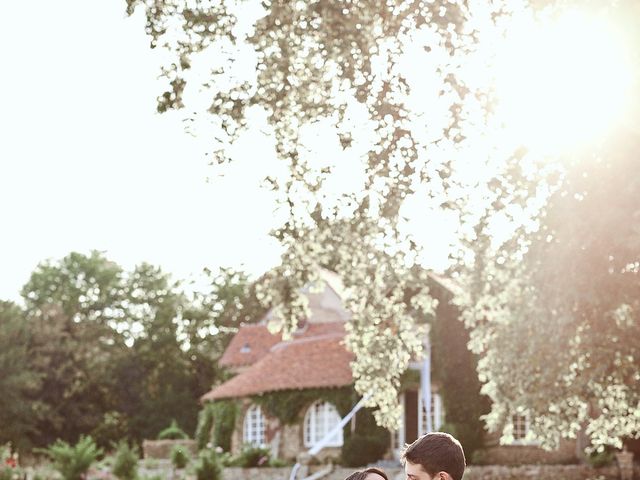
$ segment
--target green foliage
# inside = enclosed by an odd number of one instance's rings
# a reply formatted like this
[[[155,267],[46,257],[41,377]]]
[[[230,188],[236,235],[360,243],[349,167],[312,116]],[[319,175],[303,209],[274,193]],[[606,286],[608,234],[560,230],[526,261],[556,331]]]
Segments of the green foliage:
[[[64,480],[82,480],[93,462],[102,454],[102,450],[98,448],[91,437],[80,437],[79,441],[73,446],[61,440],[56,441],[53,445],[49,446],[45,451],[51,458],[55,468],[61,475]]]
[[[201,450],[207,447],[207,445],[211,440],[214,421],[214,412],[213,403],[207,402],[198,414],[198,420],[195,437],[198,449]]]
[[[388,447],[388,440],[374,436],[367,436],[358,434],[354,434],[345,440],[342,449],[342,465],[350,467],[357,467],[364,466],[377,461],[382,458]]]
[[[485,430],[482,417],[490,411],[490,402],[488,397],[481,394],[481,385],[477,374],[478,358],[468,349],[469,333],[465,327],[458,309],[453,303],[453,294],[432,281],[431,288],[433,293],[439,301],[431,334],[433,380],[440,384],[446,419],[446,423],[442,429],[451,433],[461,442],[468,457],[472,458],[474,451],[483,445]]]
[[[293,424],[297,422],[303,409],[312,403],[317,400],[326,401],[333,404],[341,415],[343,416],[350,411],[357,398],[351,387],[342,387],[338,388],[323,388],[299,390],[284,390],[266,393],[262,395],[253,397],[252,402],[259,405],[267,415],[277,418],[284,424]]]
[[[188,439],[188,435],[180,428],[175,419],[174,419],[168,427],[161,431],[158,435],[158,439],[163,440],[170,439],[174,440],[181,439]]]
[[[290,466],[293,464],[283,459],[275,458],[271,457],[268,462],[268,466],[272,468],[280,468]]]
[[[363,408],[356,413],[355,418],[355,431],[352,433],[350,429],[345,429],[345,436],[343,445],[341,450],[342,464],[346,466],[353,467],[361,466],[376,462],[381,459],[388,448],[390,443],[390,436],[388,430],[377,425],[372,410],[368,408]]]
[[[189,461],[189,456],[186,450],[183,446],[177,445],[173,447],[170,455],[172,464],[176,469],[181,469],[186,467]]]
[[[231,450],[231,439],[235,426],[235,422],[239,407],[236,401],[232,400],[219,400],[211,404],[213,419],[213,424],[212,441],[213,445],[221,448],[225,451]]]
[[[97,445],[102,448],[106,448],[111,445],[118,442],[123,439],[127,438],[129,434],[128,420],[124,415],[116,411],[109,411],[104,413],[102,420],[91,432],[91,437],[95,439]]]
[[[222,467],[217,455],[213,449],[205,450],[200,452],[198,462],[195,467],[196,477],[197,480],[222,480]]]
[[[637,168],[639,139],[623,129],[600,144],[593,153],[555,166],[559,177],[552,183],[546,178],[539,178],[536,191],[549,191],[536,218],[539,228],[532,233],[523,225],[498,249],[490,244],[489,218],[477,225],[476,268],[467,281],[471,287],[465,296],[466,320],[472,328],[471,344],[481,358],[479,371],[485,382],[484,390],[492,399],[492,409],[487,418],[490,427],[499,430],[507,423],[512,413],[521,407],[529,413],[533,434],[548,447],[554,447],[560,438],[575,438],[584,427],[594,446],[610,445],[620,449],[624,437],[639,437],[640,419],[635,413],[640,402],[640,376],[636,365],[640,354],[640,270],[637,263],[640,234],[634,223],[640,198],[640,181],[627,173]],[[619,13],[630,7],[629,3],[621,1]]]
[[[112,472],[119,480],[135,480],[137,477],[137,471],[139,456],[138,449],[135,447],[130,447],[127,441],[123,440],[118,444],[115,455]]]
[[[615,453],[613,449],[609,448],[604,448],[599,451],[595,450],[588,455],[587,456],[587,462],[595,468],[599,468],[611,465],[615,459]]]
[[[124,337],[112,328],[113,322],[126,317],[123,302],[125,297],[122,285],[121,269],[98,252],[85,255],[73,252],[61,260],[42,262],[33,272],[21,292],[26,306],[25,322],[30,334],[28,349],[30,357],[28,364],[42,379],[35,397],[42,403],[36,426],[37,434],[28,435],[36,446],[45,446],[57,439],[70,441],[93,430],[101,421],[105,412],[111,409],[116,380],[113,370],[113,359],[125,348]]]
[[[16,454],[12,451],[11,444],[0,444],[0,480],[13,480],[17,478],[22,478],[23,474],[22,469],[19,467]]]
[[[413,354],[420,354],[422,333],[402,295],[406,285],[424,285],[424,279],[407,268],[407,260],[415,258],[416,248],[405,257],[400,247],[414,243],[399,231],[400,211],[403,201],[414,193],[448,191],[456,181],[450,160],[431,161],[424,153],[428,144],[444,148],[438,159],[456,157],[452,146],[466,138],[461,126],[483,120],[484,111],[460,75],[463,69],[457,67],[475,38],[475,27],[489,18],[462,1],[408,2],[262,2],[262,13],[249,20],[251,36],[237,36],[234,25],[243,22],[231,1],[193,5],[183,0],[171,6],[160,0],[127,0],[127,12],[131,15],[138,5],[144,11],[153,44],[170,44],[173,57],[164,70],[170,88],[159,96],[158,111],[183,108],[183,94],[193,56],[210,45],[229,44],[255,51],[255,74],[246,79],[211,82],[216,85],[229,84],[229,88],[212,91],[213,103],[205,108],[216,117],[221,141],[215,159],[223,163],[232,144],[248,126],[248,108],[262,110],[274,135],[275,153],[287,167],[283,175],[268,179],[292,217],[273,233],[284,246],[283,266],[267,274],[260,294],[265,304],[275,307],[272,326],[290,334],[307,315],[306,303],[299,293],[306,284],[317,281],[316,265],[332,265],[351,292],[348,308],[354,316],[348,326],[347,347],[355,353],[353,370],[358,394],[373,393],[372,402],[379,406],[378,420],[391,427],[397,426],[401,413],[397,400],[399,380]],[[330,141],[340,143],[364,173],[360,183],[337,196],[323,189],[333,165],[314,166],[305,150],[303,128],[328,123],[336,134]],[[440,82],[433,99],[441,104],[426,110],[410,96],[412,82],[400,67],[403,53],[411,48],[424,52]],[[511,9],[499,2],[490,6],[496,18],[506,16]],[[431,299],[423,288],[415,304],[430,311]],[[185,42],[165,42],[177,34],[183,35],[183,27],[188,31]],[[467,94],[474,99],[472,108],[463,108]],[[365,143],[354,152],[356,136]],[[324,206],[320,199],[337,198]],[[432,119],[431,112],[448,112]],[[221,62],[233,62],[232,54]],[[378,361],[369,361],[374,351]]]
[[[0,301],[0,373],[0,393],[0,426],[0,444],[10,441],[19,448],[24,448],[31,443],[29,437],[37,433],[38,420],[44,415],[43,410],[44,406],[37,396],[42,380],[41,373],[36,370],[32,364],[29,349],[29,344],[31,336],[25,317],[25,312],[18,306],[10,302]]]
[[[572,436],[589,421],[591,437],[599,443],[620,443],[620,437],[639,433],[638,420],[631,414],[638,406],[638,379],[633,371],[638,358],[638,296],[637,167],[637,136],[634,125],[618,125],[610,129],[620,135],[604,147],[577,153],[579,167],[573,172],[557,167],[545,156],[521,147],[519,138],[510,139],[494,124],[495,86],[478,78],[476,65],[487,65],[488,74],[495,51],[478,42],[503,36],[515,20],[540,3],[560,9],[585,2],[467,2],[463,0],[423,2],[262,2],[261,12],[247,22],[249,28],[234,28],[243,21],[233,2],[167,2],[163,0],[127,0],[127,13],[143,10],[153,45],[167,45],[171,55],[162,71],[170,88],[159,96],[158,111],[183,108],[192,60],[211,45],[230,45],[256,52],[252,76],[238,81],[234,69],[216,69],[212,101],[201,109],[214,115],[220,146],[215,158],[223,163],[238,136],[250,127],[249,112],[264,111],[286,174],[269,179],[291,218],[274,233],[285,249],[282,267],[266,277],[263,299],[275,307],[272,326],[290,334],[307,314],[305,302],[296,291],[317,279],[316,266],[331,264],[350,290],[352,315],[345,344],[356,354],[353,369],[358,393],[372,392],[386,426],[397,426],[400,411],[396,403],[399,380],[412,355],[420,353],[422,335],[401,296],[406,285],[425,285],[405,264],[418,262],[421,251],[413,236],[404,233],[403,202],[415,196],[425,199],[425,211],[442,209],[460,219],[460,242],[453,255],[463,292],[461,301],[469,310],[466,320],[474,330],[471,338],[486,392],[494,404],[488,423],[498,429],[516,407],[531,410],[537,435],[553,439],[559,434]],[[331,202],[326,200],[334,164],[316,166],[304,148],[305,129],[324,123],[331,126],[340,145],[358,162],[366,151],[363,180]],[[423,74],[414,81],[402,66],[412,50],[423,55],[436,93],[428,102],[417,101],[412,93],[425,91]],[[638,1],[588,2],[594,14],[637,19]],[[638,73],[637,37],[631,34],[629,59]],[[590,422],[590,401],[608,413]],[[616,168],[612,153],[628,161],[624,169]],[[236,51],[230,49],[227,58],[215,58],[224,65],[232,63]],[[629,101],[628,118],[637,118],[636,101]],[[511,229],[516,232],[504,241],[496,232]],[[559,183],[551,174],[568,181],[549,198]],[[423,291],[421,305],[428,309],[429,295]],[[470,167],[483,173],[469,176]]]
[[[232,461],[233,466],[236,466],[244,468],[263,467],[268,467],[270,456],[270,452],[267,448],[257,447],[249,445],[243,445],[241,451]]]
[[[0,301],[0,367],[4,374],[0,380],[0,424],[0,441],[10,440],[19,448],[48,445],[59,439],[69,442],[88,432],[102,449],[123,438],[138,440],[156,437],[169,418],[175,418],[188,433],[194,432],[200,397],[225,375],[215,364],[233,332],[234,324],[256,314],[256,299],[243,273],[228,269],[211,275],[211,288],[188,297],[180,284],[152,265],[140,264],[132,271],[125,271],[98,251],[85,254],[73,252],[60,260],[42,262],[34,271],[22,290],[25,308]],[[217,335],[204,334],[218,328]]]

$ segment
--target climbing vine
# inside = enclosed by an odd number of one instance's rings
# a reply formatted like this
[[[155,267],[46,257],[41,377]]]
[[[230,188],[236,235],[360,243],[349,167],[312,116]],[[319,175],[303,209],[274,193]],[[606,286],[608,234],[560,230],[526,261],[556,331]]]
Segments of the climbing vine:
[[[235,425],[235,421],[238,411],[238,401],[230,398],[213,402],[208,402],[200,412],[196,436],[199,449],[205,448],[208,442],[221,448],[225,451],[230,451],[231,445],[231,439]]]
[[[439,300],[431,335],[433,380],[439,384],[445,411],[446,422],[442,429],[448,431],[459,439],[469,459],[473,452],[482,446],[485,431],[482,416],[488,413],[490,409],[489,399],[480,393],[481,387],[477,371],[478,358],[468,349],[469,333],[462,322],[458,308],[451,303],[453,295],[442,287],[431,286],[433,293]]]
[[[328,402],[334,405],[341,416],[346,415],[351,409],[358,399],[352,387],[331,388],[324,388],[297,390],[285,390],[266,393],[252,397],[252,402],[260,406],[267,415],[279,419],[282,424],[292,424],[296,423],[302,410],[313,402],[319,400]]]

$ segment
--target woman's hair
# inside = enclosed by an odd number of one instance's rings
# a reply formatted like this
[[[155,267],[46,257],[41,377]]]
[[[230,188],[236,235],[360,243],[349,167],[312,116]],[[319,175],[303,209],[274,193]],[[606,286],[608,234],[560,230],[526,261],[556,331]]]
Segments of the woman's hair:
[[[368,474],[373,473],[380,475],[384,480],[389,480],[385,472],[377,468],[368,468],[364,470],[357,471],[345,478],[345,480],[365,480]]]

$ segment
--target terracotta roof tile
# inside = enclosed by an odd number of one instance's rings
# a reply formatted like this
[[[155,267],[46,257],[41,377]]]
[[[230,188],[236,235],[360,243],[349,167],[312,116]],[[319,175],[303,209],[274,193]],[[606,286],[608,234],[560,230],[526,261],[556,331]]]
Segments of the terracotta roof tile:
[[[238,332],[231,341],[220,360],[220,365],[230,367],[237,367],[251,365],[265,356],[274,345],[278,344],[283,340],[280,334],[275,335],[270,333],[265,325],[261,324],[242,325]],[[306,338],[335,332],[344,334],[344,325],[340,322],[333,322],[329,323],[310,324],[304,329],[294,335],[294,339]]]
[[[324,328],[311,328],[323,325],[310,325],[307,331],[298,338],[288,342],[283,342],[273,347],[269,353],[246,370],[203,396],[202,400],[243,397],[281,390],[347,386],[353,383],[350,363],[354,356],[344,348],[342,342],[344,335],[343,325],[339,328],[334,324],[324,324]]]
[[[243,325],[232,339],[219,362],[220,366],[234,367],[250,365],[266,355],[269,351],[271,347],[281,341],[281,336],[271,334],[265,325],[252,325]]]

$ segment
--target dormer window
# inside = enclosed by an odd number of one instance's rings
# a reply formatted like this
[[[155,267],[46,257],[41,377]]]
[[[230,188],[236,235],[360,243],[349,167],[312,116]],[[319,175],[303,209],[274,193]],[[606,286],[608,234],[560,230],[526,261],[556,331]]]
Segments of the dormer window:
[[[297,329],[293,332],[294,337],[302,334],[305,333],[308,328],[309,324],[309,322],[305,319],[298,321]]]
[[[240,352],[241,353],[250,353],[251,351],[251,349],[249,343],[246,343],[241,347]]]

